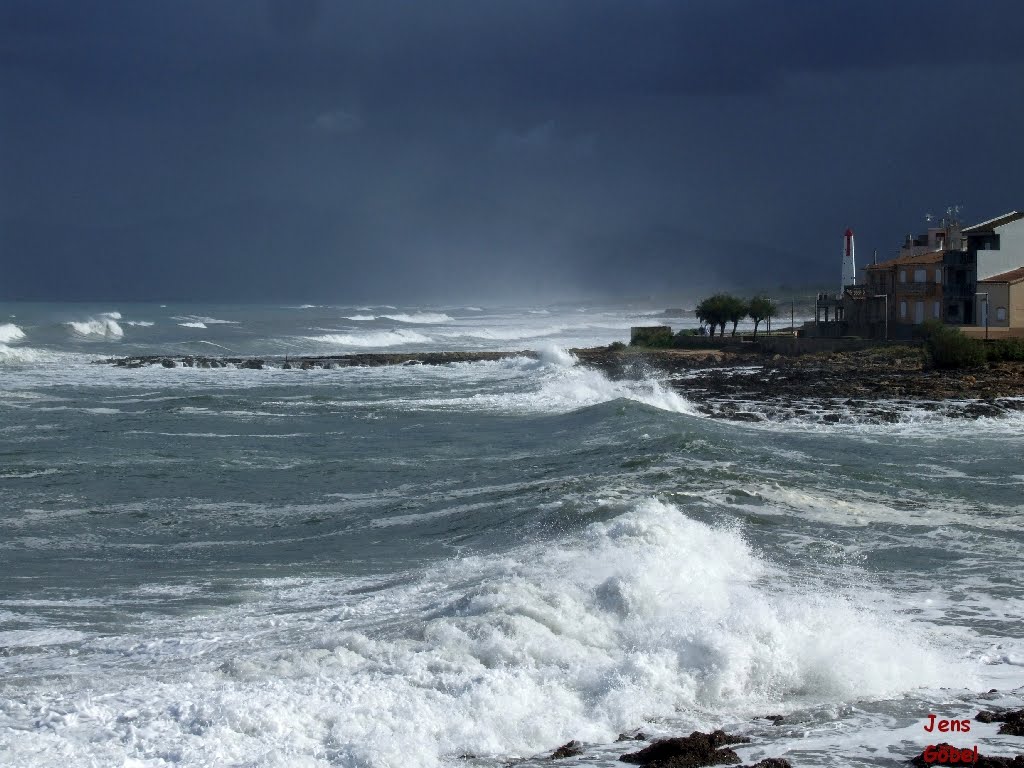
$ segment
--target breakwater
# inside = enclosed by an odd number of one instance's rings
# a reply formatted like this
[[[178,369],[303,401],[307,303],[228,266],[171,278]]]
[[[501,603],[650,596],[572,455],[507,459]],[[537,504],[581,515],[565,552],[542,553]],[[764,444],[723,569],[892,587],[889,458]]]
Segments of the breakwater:
[[[154,355],[110,357],[95,362],[129,368],[139,368],[151,366],[176,367],[263,369],[267,367],[304,370],[355,367],[374,367],[411,364],[436,365],[465,362],[493,361],[515,357],[537,358],[539,353],[532,351],[498,352],[484,351],[465,352],[454,351],[438,352],[396,353],[360,353],[324,356],[250,357],[228,357],[181,355]]]

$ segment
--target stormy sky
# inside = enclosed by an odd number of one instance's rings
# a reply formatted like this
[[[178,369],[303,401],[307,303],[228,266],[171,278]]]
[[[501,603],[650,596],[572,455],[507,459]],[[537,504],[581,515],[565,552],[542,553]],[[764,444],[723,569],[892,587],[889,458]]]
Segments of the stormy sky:
[[[0,0],[0,297],[11,299],[384,300],[413,301],[695,294],[711,288],[774,289],[782,284],[839,283],[842,231],[856,230],[859,260],[891,256],[905,233],[925,227],[924,215],[959,203],[969,223],[1024,206],[1024,42],[1024,4],[1016,0],[618,0],[338,0],[158,1]]]

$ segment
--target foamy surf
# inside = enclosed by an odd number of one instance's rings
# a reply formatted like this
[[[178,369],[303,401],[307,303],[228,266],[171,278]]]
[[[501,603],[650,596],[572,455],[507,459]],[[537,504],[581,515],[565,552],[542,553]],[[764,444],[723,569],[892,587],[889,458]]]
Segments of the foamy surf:
[[[439,313],[420,312],[418,313],[403,313],[383,314],[379,318],[410,324],[437,324],[450,322],[454,319],[447,314]]]
[[[304,337],[305,341],[324,346],[335,347],[363,348],[388,347],[405,344],[421,344],[430,343],[433,339],[414,331],[402,330],[392,331],[371,331],[363,333],[330,333],[317,336]]]
[[[25,334],[23,330],[15,324],[7,323],[0,325],[0,344],[9,344],[21,341],[25,339]]]
[[[679,414],[700,415],[692,403],[669,387],[654,379],[613,381],[600,371],[580,365],[572,354],[558,346],[549,344],[538,349],[539,359],[513,358],[505,361],[458,364],[445,367],[455,389],[451,396],[417,398],[393,402],[398,407],[420,409],[449,409],[511,413],[561,414],[617,400],[631,400],[661,410]],[[464,380],[472,392],[460,396],[457,386]]]
[[[855,593],[825,595],[788,577],[752,549],[740,532],[693,521],[672,505],[646,499],[561,541],[520,547],[504,554],[450,559],[396,586],[324,579],[263,581],[259,601],[205,612],[202,623],[178,624],[154,618],[128,634],[93,639],[41,629],[9,638],[16,643],[75,643],[75,655],[61,660],[63,675],[3,710],[0,743],[14,763],[29,768],[54,765],[49,756],[73,754],[79,763],[156,765],[148,757],[172,754],[183,764],[238,763],[263,766],[336,764],[382,768],[436,768],[469,753],[499,761],[541,753],[571,738],[606,745],[627,728],[675,728],[789,708],[893,697],[925,687],[970,683],[971,671],[940,647],[918,640],[920,627]],[[78,696],[74,681],[88,674],[90,696]],[[113,653],[121,664],[99,663]]]
[[[83,339],[96,340],[102,339],[109,340],[123,338],[124,334],[123,328],[117,322],[122,316],[117,312],[110,312],[82,321],[71,321],[66,324],[73,334]]]

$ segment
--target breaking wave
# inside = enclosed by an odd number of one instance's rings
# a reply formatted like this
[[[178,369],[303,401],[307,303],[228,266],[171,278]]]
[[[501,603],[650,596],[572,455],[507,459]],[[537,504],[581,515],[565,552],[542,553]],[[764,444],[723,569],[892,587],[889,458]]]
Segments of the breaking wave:
[[[433,340],[428,336],[412,331],[400,330],[386,331],[348,334],[342,333],[334,333],[304,338],[309,341],[333,346],[366,348],[379,347],[386,347],[404,344],[414,344],[429,343]]]
[[[653,722],[750,717],[792,706],[892,697],[919,688],[961,683],[970,673],[921,638],[920,625],[856,592],[824,594],[772,565],[734,529],[715,527],[690,519],[678,507],[651,499],[620,506],[610,521],[593,523],[571,538],[524,545],[508,553],[451,558],[426,569],[404,584],[363,590],[344,580],[267,580],[261,587],[266,603],[207,612],[201,627],[154,639],[130,634],[99,639],[53,636],[52,642],[78,642],[77,659],[117,652],[149,674],[129,684],[107,664],[92,674],[92,697],[63,695],[51,684],[35,689],[24,708],[9,713],[26,725],[7,731],[9,755],[23,765],[37,765],[41,754],[76,754],[79,763],[124,764],[138,754],[188,754],[190,764],[219,764],[226,753],[243,765],[320,765],[328,742],[331,764],[384,767],[436,768],[467,754],[502,758],[537,754],[573,738],[592,743],[612,743],[619,732]]]
[[[52,359],[53,355],[47,353],[36,349],[25,347],[10,347],[4,344],[0,344],[0,363],[5,364],[31,364],[43,362]]]
[[[183,325],[190,323],[200,323],[205,327],[208,325],[237,325],[239,321],[232,321],[203,316],[189,315],[185,316],[175,316],[171,318]],[[186,327],[199,327],[194,325]]]
[[[203,322],[197,321],[191,321],[187,322],[182,322],[177,324],[182,327],[193,328],[206,329],[207,325]]]
[[[378,315],[372,314],[359,314],[348,316],[342,316],[346,319],[359,322],[367,322],[377,320],[390,320],[396,322],[411,324],[434,324],[450,322],[454,319],[447,314],[441,313],[395,313]]]
[[[443,313],[413,313],[409,314],[398,313],[381,315],[380,318],[411,324],[432,324],[450,322],[454,319],[450,316]]]
[[[514,327],[499,329],[483,328],[452,331],[438,331],[434,335],[448,339],[474,339],[500,341],[512,341],[558,335],[566,329],[560,325],[540,328]]]
[[[72,333],[84,339],[121,339],[124,335],[124,331],[117,322],[121,317],[120,313],[116,312],[102,314],[84,321],[72,321],[65,324],[71,329]]]
[[[20,341],[25,338],[25,334],[23,330],[15,324],[7,323],[0,325],[0,344],[7,344]]]

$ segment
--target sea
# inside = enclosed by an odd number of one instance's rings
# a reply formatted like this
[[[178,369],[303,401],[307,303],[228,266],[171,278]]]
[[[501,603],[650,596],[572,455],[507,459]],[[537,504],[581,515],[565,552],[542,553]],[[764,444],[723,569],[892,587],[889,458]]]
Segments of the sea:
[[[551,766],[551,750],[576,739],[584,751],[565,764],[609,767],[644,742],[616,740],[623,734],[659,738],[721,728],[752,740],[735,748],[745,763],[782,756],[796,766],[900,766],[928,745],[945,741],[995,756],[1024,753],[1024,742],[975,719],[979,709],[1024,706],[1024,422],[1020,414],[972,420],[903,408],[896,423],[878,423],[853,411],[833,423],[808,417],[740,423],[712,418],[655,372],[614,379],[578,364],[569,349],[626,340],[633,324],[694,325],[654,307],[568,304],[547,306],[275,306],[9,303],[0,305],[0,766],[95,767],[397,768]],[[285,355],[418,350],[535,350],[539,356],[483,362],[306,371],[281,367]],[[118,368],[96,360],[138,354],[263,356],[267,369]],[[969,720],[970,732],[928,733],[929,715]]]

